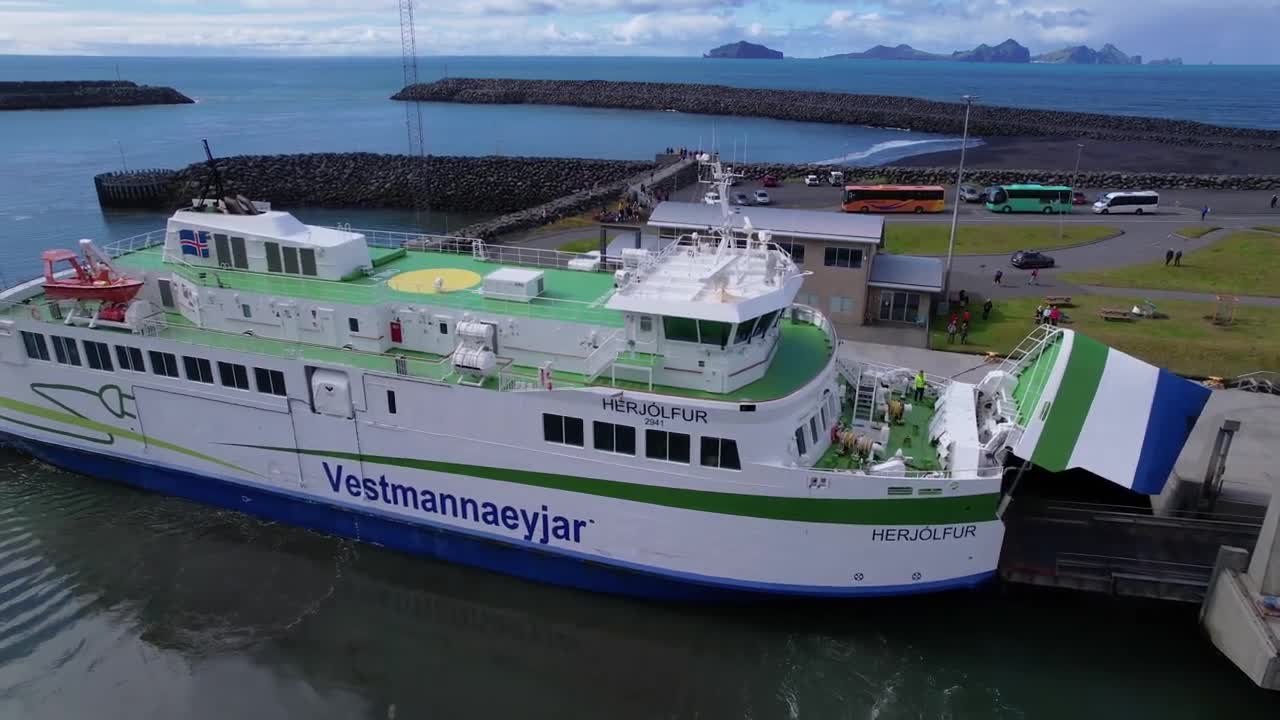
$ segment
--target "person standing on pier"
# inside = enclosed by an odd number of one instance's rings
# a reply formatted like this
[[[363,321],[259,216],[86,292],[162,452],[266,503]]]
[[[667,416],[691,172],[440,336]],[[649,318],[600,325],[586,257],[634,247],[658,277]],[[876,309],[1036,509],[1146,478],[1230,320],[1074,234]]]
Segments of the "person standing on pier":
[[[1180,266],[1181,260],[1183,254],[1181,250],[1179,250],[1175,253],[1173,262],[1174,266]]]
[[[1168,266],[1172,262],[1174,255],[1174,250],[1170,248],[1166,250],[1165,259],[1165,265]]]
[[[1278,201],[1280,201],[1280,195],[1272,194],[1270,201],[1270,208],[1274,210],[1277,206]]]
[[[1210,210],[1209,206],[1204,205],[1201,210],[1201,221],[1204,222],[1209,214]]]
[[[993,308],[993,303],[991,299],[987,298],[984,303],[982,307],[982,319],[985,321],[989,319],[991,312]]]
[[[1001,286],[1001,283],[1003,275],[1003,270],[996,270],[994,277],[994,285]]]

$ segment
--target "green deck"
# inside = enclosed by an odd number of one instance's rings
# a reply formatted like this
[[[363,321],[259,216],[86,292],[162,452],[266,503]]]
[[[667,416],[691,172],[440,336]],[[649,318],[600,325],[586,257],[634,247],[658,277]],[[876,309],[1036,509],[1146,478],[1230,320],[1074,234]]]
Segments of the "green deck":
[[[534,317],[620,328],[624,322],[621,313],[602,307],[613,290],[614,277],[608,273],[544,268],[545,289],[543,295],[530,302],[523,302],[486,298],[475,288],[447,293],[427,294],[400,292],[390,288],[385,281],[402,272],[441,268],[469,270],[483,277],[508,265],[478,260],[467,254],[413,250],[398,258],[389,257],[396,251],[372,252],[378,260],[388,260],[375,268],[372,275],[345,281],[333,281],[274,274],[199,268],[163,263],[163,247],[157,246],[122,255],[114,261],[122,268],[146,271],[173,271],[198,284],[256,293],[283,295],[330,302],[363,305],[398,302],[518,316]]]
[[[935,446],[928,439],[928,427],[934,411],[934,400],[930,397],[922,403],[915,403],[895,393],[894,397],[912,404],[912,410],[905,414],[902,423],[890,425],[889,441],[884,449],[883,458],[890,459],[900,448],[905,457],[912,458],[907,464],[909,469],[920,471],[935,471],[941,469]],[[856,470],[862,468],[855,456],[841,455],[839,445],[833,444],[815,464],[815,468],[826,469]],[[851,419],[852,407],[842,408],[842,420],[847,426]]]
[[[1017,425],[1025,427],[1043,394],[1049,373],[1056,362],[1062,345],[1060,336],[1041,352],[1039,356],[1019,373],[1018,381],[1013,394],[1018,407]]]

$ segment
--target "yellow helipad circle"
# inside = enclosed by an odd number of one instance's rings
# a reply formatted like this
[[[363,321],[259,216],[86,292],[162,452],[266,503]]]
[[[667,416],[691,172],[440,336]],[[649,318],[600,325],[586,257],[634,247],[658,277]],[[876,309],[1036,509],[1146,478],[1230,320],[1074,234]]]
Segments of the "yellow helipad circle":
[[[446,268],[417,270],[401,273],[391,277],[387,284],[393,289],[402,292],[424,294],[447,293],[474,287],[482,281],[480,274],[467,270]]]

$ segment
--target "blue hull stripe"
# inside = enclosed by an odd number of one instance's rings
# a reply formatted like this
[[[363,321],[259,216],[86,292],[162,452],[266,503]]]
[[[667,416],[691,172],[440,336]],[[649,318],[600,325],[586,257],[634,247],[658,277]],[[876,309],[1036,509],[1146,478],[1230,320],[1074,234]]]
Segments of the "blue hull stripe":
[[[454,528],[424,523],[410,523],[388,515],[343,507],[292,494],[149,463],[103,455],[0,433],[0,442],[6,442],[50,464],[83,474],[293,525],[458,564],[469,565],[530,580],[605,593],[665,600],[738,600],[771,596],[856,597],[914,594],[975,587],[993,577],[994,571],[944,580],[891,586],[839,587],[775,584],[706,576],[611,560],[608,565],[588,554],[534,545],[509,543]]]
[[[1132,489],[1136,492],[1151,495],[1160,494],[1187,440],[1211,393],[1207,387],[1184,379],[1164,369],[1160,369],[1141,451],[1134,475]]]

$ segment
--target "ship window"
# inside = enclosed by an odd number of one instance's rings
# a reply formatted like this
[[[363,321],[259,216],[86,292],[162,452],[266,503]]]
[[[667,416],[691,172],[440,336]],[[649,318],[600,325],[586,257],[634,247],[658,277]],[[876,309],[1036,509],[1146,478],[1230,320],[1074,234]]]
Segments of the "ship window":
[[[247,368],[243,365],[218,361],[218,367],[221,384],[228,387],[233,387],[242,390],[249,390],[249,385],[247,373]]]
[[[113,371],[114,369],[110,354],[109,346],[104,343],[86,340],[84,343],[85,355],[87,363],[90,368],[98,370]]]
[[[442,321],[439,324],[439,333],[442,335],[447,335],[449,332],[448,322]]]
[[[264,246],[267,263],[267,268],[269,272],[281,272],[281,267],[280,248],[278,243],[270,242],[264,242]]]
[[[248,319],[252,318],[252,307],[248,304],[241,304],[241,308],[242,314],[244,318]]]
[[[233,267],[240,269],[248,269],[248,265],[245,241],[243,237],[232,236],[230,239],[231,245]]]
[[[780,311],[776,310],[765,314],[757,322],[753,333],[753,337],[761,337],[771,328],[775,321],[780,315]]]
[[[313,276],[317,276],[317,269],[315,255],[315,250],[310,248],[298,250],[301,263],[301,271],[303,275]]]
[[[748,342],[752,335],[753,330],[759,318],[753,318],[742,322],[738,326],[735,334],[734,343],[737,344]]]
[[[59,363],[78,366],[82,364],[75,339],[53,335],[51,338],[53,345],[56,359]]]
[[[149,351],[150,360],[153,374],[177,378],[179,375],[176,357],[174,354],[155,351]]]
[[[603,422],[593,421],[593,429],[594,447],[598,450],[628,455],[635,455],[636,447],[636,436],[634,427]]]
[[[359,322],[358,318],[353,317],[349,317],[348,320],[349,331],[352,333],[359,333]]]
[[[186,373],[187,379],[198,382],[209,384],[214,383],[211,364],[209,360],[202,358],[196,358],[184,355],[183,360]]]
[[[666,340],[698,343],[698,323],[695,319],[667,316],[663,316],[664,334]]]
[[[386,390],[387,408],[389,414],[397,414],[397,409],[396,396],[394,390]]]
[[[584,447],[584,429],[583,420],[579,418],[543,413],[544,440],[553,443]]]
[[[50,356],[43,334],[25,331],[21,331],[22,338],[26,349],[27,356],[32,359],[50,361]]]
[[[819,436],[817,426],[817,416],[810,416],[809,425],[812,438],[812,442],[816,445],[819,441]]]
[[[118,364],[121,369],[136,372],[145,372],[146,369],[141,350],[132,347],[122,346],[116,346],[116,353]]]
[[[698,322],[700,341],[704,344],[719,345],[722,349],[727,344],[730,332],[731,324],[726,322],[700,320]]]
[[[284,272],[290,274],[300,274],[300,269],[299,265],[297,248],[290,246],[286,246],[282,248]]]
[[[287,394],[285,384],[285,380],[283,372],[276,370],[272,370],[260,368],[254,368],[255,372],[255,379],[258,391],[262,393],[284,396]]]
[[[725,469],[740,470],[740,461],[735,440],[703,436],[700,440],[701,450],[701,465]]]
[[[652,331],[652,317],[647,315],[640,316],[639,325],[641,332],[648,333]]]
[[[646,457],[654,459],[688,464],[690,459],[690,436],[686,434],[656,430],[646,430],[645,438],[646,446]]]
[[[795,431],[794,436],[798,454],[802,456],[806,454],[807,450],[807,447],[804,430],[804,426],[800,426]]]
[[[825,403],[820,406],[820,411],[822,423],[822,427],[825,428],[829,427],[829,420],[828,418],[826,405]]]

